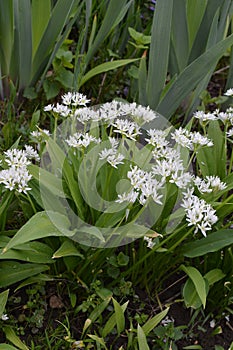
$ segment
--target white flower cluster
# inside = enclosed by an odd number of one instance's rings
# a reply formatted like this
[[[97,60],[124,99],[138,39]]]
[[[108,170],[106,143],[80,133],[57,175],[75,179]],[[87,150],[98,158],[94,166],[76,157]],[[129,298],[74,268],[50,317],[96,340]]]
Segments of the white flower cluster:
[[[217,176],[207,176],[203,179],[202,180],[199,176],[194,179],[194,183],[197,187],[200,193],[208,193],[220,191],[221,191],[227,188],[226,183],[222,182],[220,178]]]
[[[119,193],[117,202],[122,203],[120,202],[128,201],[132,203],[138,199],[140,204],[143,205],[147,202],[148,198],[151,197],[155,203],[162,204],[161,200],[163,195],[158,191],[163,188],[164,182],[162,179],[159,181],[155,178],[155,174],[152,172],[148,172],[141,169],[137,166],[131,167],[131,170],[127,172],[127,176],[130,181],[132,187],[130,191],[126,193],[120,194]]]
[[[50,134],[49,130],[43,129],[42,130],[32,131],[30,135],[32,136],[30,137],[36,141],[36,142],[40,143],[44,141],[46,137],[49,137],[50,135]]]
[[[106,159],[109,164],[114,167],[117,168],[117,165],[122,164],[123,164],[124,155],[120,153],[119,153],[117,148],[119,143],[115,138],[109,137],[110,145],[111,143],[111,148],[105,148],[100,152],[99,153],[99,159],[103,160]]]
[[[233,109],[232,107],[228,107],[225,112],[221,111],[218,110],[220,109],[216,109],[215,111],[206,113],[203,111],[198,111],[194,113],[194,117],[198,119],[203,123],[206,123],[210,121],[217,120],[218,120],[224,123],[225,124],[233,125]]]
[[[11,190],[9,191],[15,190],[20,193],[22,192],[26,194],[31,189],[28,185],[28,183],[32,177],[29,173],[27,167],[31,163],[31,159],[39,160],[39,156],[37,152],[30,146],[25,146],[25,150],[12,149],[5,152],[5,163],[7,164],[8,168],[0,171],[0,184],[4,184],[5,188]]]
[[[151,137],[146,139],[147,143],[153,147],[152,153],[153,157],[150,163],[151,167],[151,171],[145,171],[137,166],[131,166],[131,170],[127,172],[127,176],[130,181],[131,186],[128,191],[118,195],[116,202],[122,203],[123,202],[133,203],[137,201],[142,205],[145,205],[150,197],[156,203],[162,205],[163,195],[162,190],[167,182],[173,183],[184,192],[183,194],[184,198],[181,206],[185,208],[186,218],[189,226],[194,225],[196,233],[199,229],[205,237],[207,231],[211,229],[213,224],[217,221],[217,217],[213,208],[205,200],[193,195],[194,189],[194,185],[202,194],[220,191],[226,189],[226,184],[220,180],[219,176],[208,176],[204,179],[197,177],[186,171],[179,151],[170,147],[166,139],[167,131],[155,130],[150,129],[147,134]],[[192,149],[191,142],[196,142],[196,139],[200,137],[197,133],[185,133],[182,128],[181,135],[188,138],[188,149]],[[210,140],[204,138],[205,142],[201,141],[199,144],[209,145]]]
[[[88,108],[76,109],[74,113],[78,120],[84,124],[89,121],[103,121],[107,123],[110,123],[114,121],[114,119],[121,117],[129,117],[135,122],[141,125],[154,119],[157,118],[157,114],[148,107],[141,106],[134,103],[129,104],[113,100],[112,102],[108,102],[101,105],[98,109]]]
[[[44,107],[44,111],[48,112],[49,111],[53,112],[63,117],[68,117],[72,115],[73,115],[73,108],[79,106],[87,106],[85,105],[91,101],[86,97],[86,96],[81,93],[75,92],[68,92],[62,96],[62,100],[63,104],[61,104],[57,103],[56,105],[50,104]]]
[[[86,106],[91,100],[87,98],[84,94],[76,92],[68,92],[62,96],[62,101],[64,105],[81,106]]]
[[[186,214],[186,219],[188,223],[188,227],[193,225],[196,227],[195,232],[196,233],[199,229],[202,233],[205,237],[207,232],[208,231],[212,229],[212,225],[216,223],[218,219],[219,218],[215,215],[216,211],[212,208],[210,204],[206,203],[203,199],[199,199],[197,196],[193,195],[193,188],[192,190],[185,192],[184,195],[183,201],[181,205],[184,207]]]
[[[135,122],[131,122],[130,120],[126,119],[116,119],[111,125],[116,128],[113,131],[116,133],[118,133],[127,137],[130,139],[135,141],[137,136],[141,134],[139,125]]]
[[[172,137],[176,142],[177,144],[181,145],[181,146],[189,149],[192,150],[196,149],[196,147],[201,146],[209,146],[207,147],[213,146],[213,142],[209,139],[198,132],[191,132],[186,129],[180,127],[178,130],[177,128],[173,134],[172,132]]]
[[[81,147],[87,148],[90,144],[91,142],[98,143],[101,141],[101,140],[87,133],[83,134],[84,133],[75,133],[74,135],[69,137],[69,139],[66,139],[67,144],[71,147],[76,148],[83,148]]]

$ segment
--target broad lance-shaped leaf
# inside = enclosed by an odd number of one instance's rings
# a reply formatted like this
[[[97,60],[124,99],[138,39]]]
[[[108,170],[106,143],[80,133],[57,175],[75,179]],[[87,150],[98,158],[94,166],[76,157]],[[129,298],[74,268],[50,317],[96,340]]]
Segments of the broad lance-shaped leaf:
[[[114,307],[115,314],[116,316],[116,320],[118,336],[125,328],[125,319],[124,312],[120,304],[113,298],[112,299]]]
[[[62,236],[67,235],[72,233],[69,229],[70,224],[68,218],[58,213],[49,213],[50,216],[48,216],[48,212],[39,212],[32,217],[15,235],[5,247],[2,253],[21,244],[38,239],[47,237],[52,236]],[[60,224],[60,230],[55,226],[54,221],[59,226]]]
[[[2,288],[8,286],[35,275],[39,274],[44,271],[48,270],[50,268],[46,265],[41,264],[25,263],[21,263],[14,261],[3,261],[1,262],[0,263],[0,288]]]
[[[0,260],[17,260],[35,263],[53,263],[52,256],[53,251],[52,250],[49,246],[43,243],[39,242],[29,242],[24,244],[18,245],[14,249],[10,249],[6,251],[2,255],[2,249],[0,249]],[[10,239],[8,239],[7,241],[8,243]],[[6,245],[5,241],[4,247]]]
[[[143,331],[145,334],[147,336],[160,322],[167,314],[169,310],[169,307],[167,308],[156,315],[152,318],[147,321],[142,327]]]
[[[220,230],[210,234],[206,237],[200,240],[194,242],[188,243],[184,245],[181,251],[182,254],[187,257],[192,258],[204,255],[211,252],[215,252],[229,245],[233,244],[233,230],[231,229],[227,229],[225,230]]]
[[[150,350],[148,345],[147,342],[146,336],[144,332],[142,327],[138,324],[137,331],[137,335],[139,347],[139,350]]]
[[[58,250],[54,253],[52,257],[53,259],[58,258],[64,257],[67,256],[78,256],[82,258],[84,258],[84,257],[77,249],[74,244],[71,240],[68,240],[64,241]]]
[[[188,267],[181,265],[181,269],[189,276],[195,286],[197,293],[201,301],[204,308],[205,308],[206,302],[207,293],[206,288],[206,283],[204,279],[200,273],[196,268],[190,266]]]

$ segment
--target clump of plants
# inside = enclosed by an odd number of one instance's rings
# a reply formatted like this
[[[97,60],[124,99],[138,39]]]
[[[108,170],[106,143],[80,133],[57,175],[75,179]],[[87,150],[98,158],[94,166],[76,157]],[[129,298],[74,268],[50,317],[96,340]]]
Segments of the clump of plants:
[[[224,112],[217,110],[211,113],[196,112],[187,127],[175,129],[149,108],[116,100],[99,106],[87,107],[89,101],[85,95],[75,92],[62,95],[62,104],[45,106],[45,111],[54,117],[53,130],[37,129],[32,132],[31,141],[34,146],[25,146],[23,150],[17,145],[3,154],[0,175],[4,204],[2,213],[6,223],[13,201],[22,197],[31,208],[31,217],[12,238],[7,230],[1,237],[0,285],[4,288],[22,281],[22,286],[38,278],[47,278],[54,276],[71,275],[85,287],[98,280],[102,288],[95,285],[94,294],[81,303],[77,310],[84,312],[93,309],[84,324],[80,342],[89,343],[91,339],[105,349],[108,344],[108,335],[116,324],[118,337],[121,337],[128,320],[124,314],[128,304],[119,304],[115,298],[130,296],[130,288],[139,285],[150,293],[157,286],[155,296],[163,309],[158,295],[169,276],[182,273],[187,276],[181,290],[181,294],[186,307],[201,311],[205,309],[209,312],[230,312],[232,299],[230,286],[232,282],[231,255],[232,231],[231,227],[232,163],[231,141],[233,120],[231,107]],[[131,348],[137,341],[140,349],[147,343],[146,336],[158,325],[158,314],[148,320],[150,328],[137,326],[136,338],[128,334]],[[97,334],[87,335],[86,330],[96,322],[109,304],[112,300],[115,312]],[[159,313],[163,319],[169,308]],[[78,304],[72,292],[73,306]],[[6,292],[2,296],[6,305]]]

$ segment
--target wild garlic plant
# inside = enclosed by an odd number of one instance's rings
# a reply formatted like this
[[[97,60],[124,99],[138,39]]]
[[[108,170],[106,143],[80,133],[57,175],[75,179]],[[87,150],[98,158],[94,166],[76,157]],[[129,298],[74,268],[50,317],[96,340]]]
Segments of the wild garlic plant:
[[[53,138],[49,141],[47,150],[50,160],[49,165],[43,166],[45,171],[52,173],[62,181],[62,192],[61,201],[68,200],[68,204],[62,214],[69,217],[72,229],[77,228],[86,235],[75,235],[73,239],[91,246],[106,247],[125,244],[139,237],[145,237],[149,246],[153,247],[153,240],[149,237],[157,232],[161,236],[167,236],[177,228],[179,232],[186,225],[189,234],[199,232],[204,236],[211,232],[218,221],[216,211],[211,202],[227,188],[227,184],[216,174],[203,176],[200,169],[194,171],[193,164],[202,149],[211,149],[214,145],[212,140],[205,132],[191,131],[185,128],[174,129],[170,126],[163,128],[154,127],[161,117],[149,108],[132,103],[127,103],[115,100],[99,106],[87,107],[90,100],[84,95],[77,92],[70,92],[62,96],[62,104],[45,106],[44,110],[52,114],[56,120]],[[201,111],[194,115],[203,123],[206,117],[201,117]],[[44,201],[54,202],[58,208],[62,205],[55,200]],[[55,207],[46,206],[46,210],[54,211]],[[112,236],[117,237],[121,239],[112,240]],[[216,119],[211,115],[208,120]],[[43,179],[43,187],[47,179]],[[75,220],[74,216],[82,220]]]

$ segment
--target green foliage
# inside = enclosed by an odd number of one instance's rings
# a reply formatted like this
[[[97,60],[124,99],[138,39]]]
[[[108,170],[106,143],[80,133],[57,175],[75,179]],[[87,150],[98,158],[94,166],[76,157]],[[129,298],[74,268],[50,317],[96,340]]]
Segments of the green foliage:
[[[31,2],[27,0],[19,1],[14,1],[10,0],[1,2],[0,13],[2,14],[0,19],[1,47],[1,74],[3,78],[0,85],[0,94],[2,99],[9,96],[9,81],[13,81],[19,94],[22,94],[25,89],[30,87],[34,87],[38,80],[42,83],[46,73],[49,68],[56,53],[74,22],[78,13],[79,1],[73,0],[66,1],[62,0],[57,1],[55,5],[51,7],[51,1],[47,0],[42,2],[35,0]]]
[[[151,32],[151,41],[148,62],[148,70],[145,63],[147,57],[143,55],[136,78],[138,81],[138,94],[137,101],[143,105],[149,105],[152,109],[156,110],[168,119],[175,113],[177,109],[185,101],[186,106],[185,111],[186,117],[198,106],[200,93],[205,89],[218,62],[232,44],[233,39],[232,35],[226,36],[232,12],[231,1],[225,1],[221,3],[212,1],[184,1],[174,2],[161,0],[156,2],[156,5]],[[136,44],[138,35],[132,34]],[[199,16],[194,16],[196,11]]]

